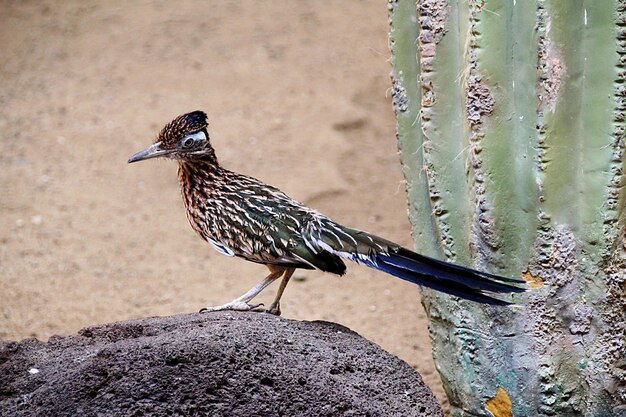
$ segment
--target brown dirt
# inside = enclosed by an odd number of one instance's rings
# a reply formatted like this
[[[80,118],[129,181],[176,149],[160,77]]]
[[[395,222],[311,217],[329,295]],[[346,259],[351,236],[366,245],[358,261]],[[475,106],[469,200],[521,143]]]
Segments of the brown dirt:
[[[212,140],[223,165],[261,179],[341,222],[411,246],[405,194],[396,147],[393,116],[387,92],[390,86],[386,4],[379,1],[352,2],[338,1],[259,2],[238,0],[214,2],[213,6],[196,2],[3,2],[0,6],[0,133],[0,338],[17,339],[72,333],[87,325],[142,317],[195,311],[203,306],[223,303],[241,294],[266,274],[265,267],[219,255],[191,231],[180,200],[174,162],[157,160],[127,166],[127,156],[151,143],[162,124],[181,113],[202,108],[209,114]],[[284,317],[306,320],[320,319],[338,322],[369,338],[414,366],[441,400],[444,396],[431,357],[426,318],[417,286],[353,264],[343,279],[318,272],[301,272],[286,290],[282,308]],[[273,296],[273,287],[259,297],[267,303]]]

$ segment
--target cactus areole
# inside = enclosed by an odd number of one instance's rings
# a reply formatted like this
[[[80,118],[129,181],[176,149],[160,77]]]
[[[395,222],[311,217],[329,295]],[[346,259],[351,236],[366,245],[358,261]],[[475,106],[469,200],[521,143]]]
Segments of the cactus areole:
[[[397,119],[397,135],[407,187],[409,210],[416,247],[421,253],[506,276],[525,278],[532,290],[518,297],[518,308],[484,306],[423,291],[423,302],[429,316],[434,358],[455,416],[601,416],[626,415],[626,295],[625,124],[626,0],[468,0],[389,1],[393,104]]]

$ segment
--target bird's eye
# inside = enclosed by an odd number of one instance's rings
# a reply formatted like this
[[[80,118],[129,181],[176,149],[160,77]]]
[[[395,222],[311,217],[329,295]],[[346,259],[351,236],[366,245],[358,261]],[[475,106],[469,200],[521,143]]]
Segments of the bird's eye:
[[[190,148],[194,143],[194,139],[192,138],[188,138],[184,140],[182,144],[183,148]]]

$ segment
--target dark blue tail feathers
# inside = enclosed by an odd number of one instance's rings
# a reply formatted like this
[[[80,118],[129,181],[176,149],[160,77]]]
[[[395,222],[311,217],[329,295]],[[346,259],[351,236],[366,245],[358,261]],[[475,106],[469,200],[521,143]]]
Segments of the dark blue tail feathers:
[[[527,289],[511,284],[526,285],[524,281],[507,278],[479,271],[427,257],[403,248],[391,249],[388,253],[379,253],[373,256],[371,266],[388,273],[411,282],[459,297],[482,303],[496,305],[507,305],[513,303],[492,296],[493,294],[506,293],[518,293],[523,292]]]

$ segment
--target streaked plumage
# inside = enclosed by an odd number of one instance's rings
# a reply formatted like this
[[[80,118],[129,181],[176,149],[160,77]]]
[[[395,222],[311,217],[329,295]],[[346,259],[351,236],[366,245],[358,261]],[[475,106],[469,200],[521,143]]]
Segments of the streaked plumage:
[[[131,157],[129,163],[159,156],[166,156],[179,161],[178,175],[189,221],[194,230],[222,254],[239,257],[269,266],[271,273],[264,281],[239,298],[222,306],[206,308],[210,310],[232,309],[245,310],[257,307],[247,304],[255,295],[280,276],[284,276],[279,292],[269,311],[280,315],[279,301],[282,292],[295,268],[317,269],[341,275],[345,273],[346,266],[342,259],[348,259],[380,270],[403,279],[450,294],[482,303],[503,305],[509,302],[493,297],[497,293],[521,292],[525,290],[515,285],[523,282],[482,272],[419,255],[392,242],[365,232],[343,226],[289,197],[279,190],[256,179],[227,170],[220,166],[210,143],[205,113],[196,111],[178,117],[166,125],[159,134],[155,144]]]

